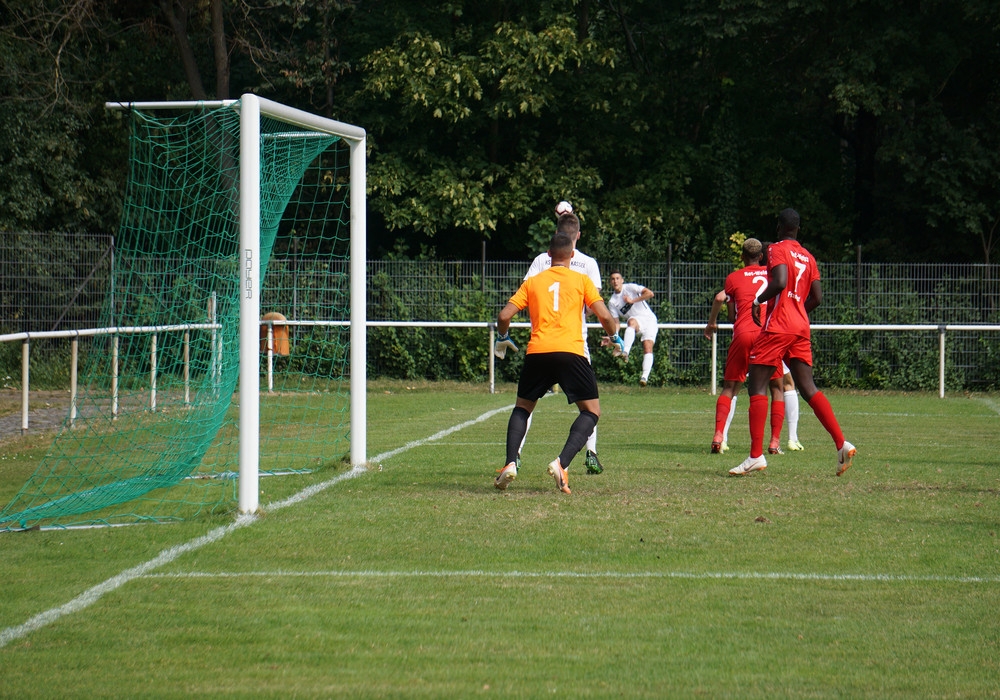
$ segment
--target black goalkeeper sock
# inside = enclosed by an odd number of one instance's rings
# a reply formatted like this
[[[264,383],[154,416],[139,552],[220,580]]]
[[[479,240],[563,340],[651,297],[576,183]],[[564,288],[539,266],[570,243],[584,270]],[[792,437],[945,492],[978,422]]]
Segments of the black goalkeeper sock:
[[[598,422],[599,417],[591,412],[582,410],[571,427],[567,441],[559,457],[561,466],[566,470],[576,454],[582,449]]]
[[[506,445],[506,464],[516,461],[521,443],[527,431],[527,424],[530,412],[521,407],[515,407],[512,412],[508,423]]]

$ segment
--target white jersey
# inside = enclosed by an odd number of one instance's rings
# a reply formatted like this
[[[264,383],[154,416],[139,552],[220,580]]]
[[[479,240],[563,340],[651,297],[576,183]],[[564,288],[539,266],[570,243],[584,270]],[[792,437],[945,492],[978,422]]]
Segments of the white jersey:
[[[599,290],[601,289],[601,277],[597,261],[592,257],[585,254],[578,250],[574,250],[573,256],[570,262],[570,269],[587,275]],[[524,278],[528,279],[551,267],[551,256],[545,252],[538,255],[531,264]]]
[[[630,304],[625,301],[625,297],[638,299],[645,289],[642,285],[631,283],[623,283],[621,292],[613,293],[608,302],[608,307],[612,314],[616,318],[622,317],[626,319],[634,318],[638,321],[648,321],[657,322],[656,316],[646,301],[642,300]]]
[[[601,278],[598,263],[594,258],[574,249],[573,256],[570,262],[570,269],[587,275],[599,291],[601,287]],[[524,279],[526,280],[550,268],[552,263],[551,257],[547,251],[538,255],[530,265]],[[585,356],[590,360],[589,347],[587,341],[588,330],[586,324],[586,306],[583,313],[583,333]]]

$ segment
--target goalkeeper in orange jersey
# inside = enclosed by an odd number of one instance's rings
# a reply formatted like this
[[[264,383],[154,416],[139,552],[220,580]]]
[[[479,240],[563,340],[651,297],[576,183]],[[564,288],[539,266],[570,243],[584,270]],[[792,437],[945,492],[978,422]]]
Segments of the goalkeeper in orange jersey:
[[[591,279],[570,269],[574,246],[572,238],[564,232],[556,231],[548,248],[552,262],[550,268],[525,280],[498,315],[497,326],[498,336],[493,353],[502,358],[508,349],[518,351],[509,336],[510,321],[519,312],[527,308],[531,319],[531,333],[518,385],[516,402],[508,423],[506,442],[506,465],[500,469],[494,483],[497,489],[504,490],[517,476],[517,455],[531,414],[538,400],[555,384],[559,384],[568,401],[577,405],[579,411],[562,451],[547,467],[560,491],[570,494],[567,470],[573,458],[583,447],[599,421],[600,411],[597,378],[584,350],[583,309],[589,307],[620,351],[624,343],[617,334],[618,326]]]

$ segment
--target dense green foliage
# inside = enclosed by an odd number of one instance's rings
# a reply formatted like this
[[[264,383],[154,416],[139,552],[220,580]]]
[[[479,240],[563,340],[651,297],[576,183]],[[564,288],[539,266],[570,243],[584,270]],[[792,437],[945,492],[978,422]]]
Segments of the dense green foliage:
[[[776,210],[791,204],[804,215],[803,237],[822,260],[853,259],[860,244],[867,260],[992,261],[1000,235],[1000,8],[988,0],[806,0],[767,2],[748,0],[492,0],[488,2],[415,2],[411,0],[267,0],[252,7],[229,0],[161,0],[155,3],[48,0],[0,1],[0,134],[0,231],[59,230],[115,233],[126,160],[118,115],[105,113],[103,101],[232,97],[248,91],[365,127],[369,134],[369,256],[431,254],[458,259],[526,257],[546,240],[553,202],[565,197],[575,204],[588,234],[588,252],[607,259],[722,259],[734,230],[768,236]]]

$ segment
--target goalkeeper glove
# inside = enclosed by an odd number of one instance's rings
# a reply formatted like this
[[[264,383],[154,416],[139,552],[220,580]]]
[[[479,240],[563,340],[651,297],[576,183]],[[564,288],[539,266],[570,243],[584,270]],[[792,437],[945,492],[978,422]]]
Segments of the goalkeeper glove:
[[[494,355],[500,359],[504,359],[508,348],[516,353],[519,350],[517,346],[511,339],[508,332],[497,336],[494,347]]]
[[[612,344],[616,345],[616,349],[615,356],[624,355],[625,349],[625,345],[623,339],[616,333],[610,340]]]

